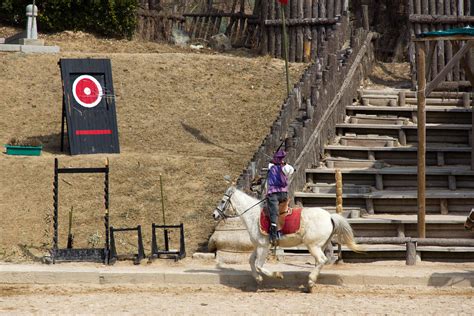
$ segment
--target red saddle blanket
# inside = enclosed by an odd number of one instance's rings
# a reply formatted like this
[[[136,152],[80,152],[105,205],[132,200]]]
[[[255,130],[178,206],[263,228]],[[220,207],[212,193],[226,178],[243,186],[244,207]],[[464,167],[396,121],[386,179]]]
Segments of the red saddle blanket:
[[[302,208],[288,208],[288,214],[285,218],[285,222],[283,227],[281,231],[284,234],[293,234],[299,231],[300,227],[301,218],[301,214]],[[268,214],[263,208],[260,215],[260,228],[261,232],[267,234],[269,233],[270,221]]]

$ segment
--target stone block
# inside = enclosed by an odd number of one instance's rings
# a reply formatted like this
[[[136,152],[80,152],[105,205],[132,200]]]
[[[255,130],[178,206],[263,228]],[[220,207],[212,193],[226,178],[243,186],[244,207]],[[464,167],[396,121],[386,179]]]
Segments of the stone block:
[[[0,47],[0,51],[5,52],[19,52],[20,50],[20,45],[12,44],[1,44]]]
[[[26,31],[25,31],[18,33],[5,39],[5,43],[8,44],[19,44],[19,40],[23,38],[26,38]]]
[[[44,46],[44,40],[40,39],[31,39],[23,38],[19,40],[19,44],[22,45],[31,45],[40,46]]]
[[[0,38],[0,44],[4,44],[5,42],[5,38]]]
[[[60,49],[58,46],[46,46],[26,45],[21,45],[21,52],[26,53],[59,53]]]

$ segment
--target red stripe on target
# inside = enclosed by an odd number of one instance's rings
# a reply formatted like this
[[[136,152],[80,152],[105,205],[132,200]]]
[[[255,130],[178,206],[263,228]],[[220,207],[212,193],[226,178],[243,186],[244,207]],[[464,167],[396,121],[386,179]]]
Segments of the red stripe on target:
[[[75,79],[72,87],[72,91],[75,101],[82,106],[89,108],[93,108],[102,101],[103,91],[101,86],[97,79],[92,76],[88,75],[81,75]]]
[[[112,131],[110,130],[76,130],[75,134],[78,135],[105,135],[112,134]]]

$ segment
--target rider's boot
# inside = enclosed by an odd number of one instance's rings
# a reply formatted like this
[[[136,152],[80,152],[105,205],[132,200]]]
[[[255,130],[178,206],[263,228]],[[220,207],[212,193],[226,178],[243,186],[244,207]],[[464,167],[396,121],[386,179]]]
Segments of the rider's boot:
[[[269,236],[270,243],[272,246],[276,246],[278,243],[279,237],[278,239],[278,234],[277,225],[273,223],[272,223],[270,227]]]

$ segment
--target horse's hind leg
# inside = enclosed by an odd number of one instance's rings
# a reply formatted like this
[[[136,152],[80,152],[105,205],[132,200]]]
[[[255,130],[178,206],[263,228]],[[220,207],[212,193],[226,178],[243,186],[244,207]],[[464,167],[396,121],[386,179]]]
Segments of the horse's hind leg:
[[[308,288],[309,292],[312,292],[314,287],[317,283],[317,279],[322,268],[327,261],[328,260],[321,248],[320,246],[314,245],[307,245],[308,249],[311,254],[316,260],[316,265],[312,272],[310,273],[308,281]]]
[[[255,249],[252,253],[249,260],[250,265],[252,273],[252,275],[258,284],[262,284],[261,283],[263,279],[261,275],[257,272],[256,263],[257,253],[257,249]]]
[[[265,246],[261,246],[257,247],[256,252],[256,268],[257,272],[264,274],[266,276],[274,278],[278,278],[283,279],[283,275],[279,272],[272,272],[262,267],[265,263],[267,254],[269,249],[268,246],[264,245]]]

